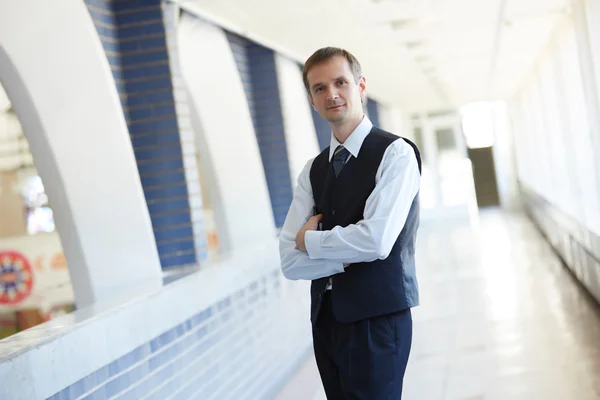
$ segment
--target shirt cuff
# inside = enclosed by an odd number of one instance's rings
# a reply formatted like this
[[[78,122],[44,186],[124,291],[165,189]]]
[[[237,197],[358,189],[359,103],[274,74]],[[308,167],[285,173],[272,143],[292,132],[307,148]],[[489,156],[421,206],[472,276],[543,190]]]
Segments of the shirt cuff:
[[[321,254],[322,250],[320,245],[323,232],[314,230],[309,230],[305,232],[304,241],[306,242],[304,243],[308,254],[310,259],[317,259],[321,258]]]
[[[328,268],[330,268],[338,273],[342,273],[345,272],[345,264],[337,261],[330,260],[326,260],[326,264]]]

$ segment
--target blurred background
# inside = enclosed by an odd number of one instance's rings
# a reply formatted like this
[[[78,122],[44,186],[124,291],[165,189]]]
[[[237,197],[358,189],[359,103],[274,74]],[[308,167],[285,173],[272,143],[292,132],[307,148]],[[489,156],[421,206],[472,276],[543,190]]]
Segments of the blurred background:
[[[367,81],[365,112],[375,125],[416,142],[422,154],[421,220],[416,257],[422,304],[413,310],[415,339],[405,380],[406,400],[600,399],[600,4],[598,0],[307,0],[299,3],[268,0],[25,0],[0,2],[0,358],[0,399],[325,399],[312,353],[308,282],[286,280],[281,274],[277,242],[298,176],[307,161],[329,145],[330,128],[309,105],[301,74],[303,63],[318,47],[343,47],[359,58]]]

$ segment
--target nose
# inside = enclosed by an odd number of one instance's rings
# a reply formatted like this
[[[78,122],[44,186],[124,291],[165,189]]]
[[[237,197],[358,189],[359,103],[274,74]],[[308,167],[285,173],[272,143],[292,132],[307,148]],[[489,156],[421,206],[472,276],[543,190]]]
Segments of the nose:
[[[335,87],[331,86],[327,89],[327,99],[330,100],[334,100],[338,98],[339,96]]]

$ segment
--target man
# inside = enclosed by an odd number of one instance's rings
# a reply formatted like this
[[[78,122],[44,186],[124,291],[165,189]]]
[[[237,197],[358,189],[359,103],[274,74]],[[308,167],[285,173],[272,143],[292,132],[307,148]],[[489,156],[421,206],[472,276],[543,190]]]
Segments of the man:
[[[415,272],[414,251],[419,212],[418,194],[420,179],[420,162],[418,150],[411,142],[375,127],[364,114],[362,102],[366,95],[366,82],[359,63],[349,52],[338,48],[324,48],[317,51],[305,62],[303,78],[312,105],[331,126],[332,132],[330,147],[308,162],[300,176],[288,214],[280,235],[280,251],[283,273],[289,279],[311,280],[311,316],[315,357],[328,399],[401,399],[403,379],[412,341],[412,320],[410,308],[418,305],[418,290]]]

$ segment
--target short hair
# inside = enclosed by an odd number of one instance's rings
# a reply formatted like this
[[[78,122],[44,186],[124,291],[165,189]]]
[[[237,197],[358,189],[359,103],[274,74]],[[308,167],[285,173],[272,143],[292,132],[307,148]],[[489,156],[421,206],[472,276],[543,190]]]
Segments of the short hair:
[[[316,51],[308,58],[303,67],[302,72],[303,82],[308,93],[310,94],[310,90],[307,75],[311,68],[336,56],[341,56],[346,59],[357,83],[362,75],[362,70],[359,61],[349,51],[335,47],[325,47]]]

